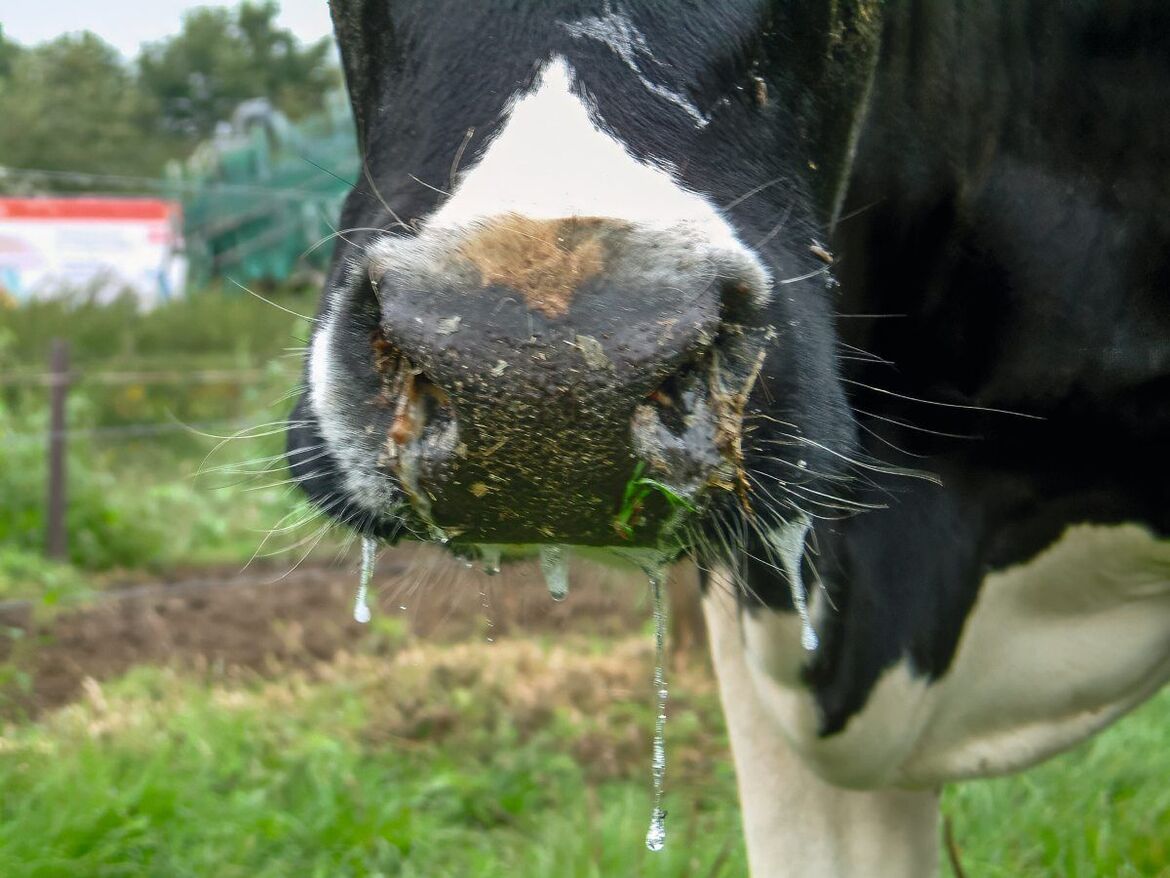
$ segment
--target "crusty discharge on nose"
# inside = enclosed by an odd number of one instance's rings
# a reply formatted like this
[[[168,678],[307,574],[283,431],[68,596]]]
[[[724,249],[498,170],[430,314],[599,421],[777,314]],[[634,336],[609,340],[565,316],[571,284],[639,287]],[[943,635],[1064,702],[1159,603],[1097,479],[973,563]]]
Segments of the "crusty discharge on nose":
[[[551,220],[534,220],[515,214],[506,214],[477,229],[460,247],[459,253],[479,270],[482,286],[498,284],[511,288],[523,296],[529,307],[553,318],[565,314],[579,286],[604,268],[605,246],[603,239],[607,234],[626,227],[623,222],[595,217],[575,217]]]

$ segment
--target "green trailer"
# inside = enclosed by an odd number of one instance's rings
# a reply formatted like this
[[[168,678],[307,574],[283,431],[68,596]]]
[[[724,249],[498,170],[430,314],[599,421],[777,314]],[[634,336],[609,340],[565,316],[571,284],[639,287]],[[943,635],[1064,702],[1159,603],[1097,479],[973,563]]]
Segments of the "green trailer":
[[[335,232],[342,201],[360,168],[352,118],[343,93],[330,94],[325,111],[294,125],[264,99],[248,100],[189,159],[168,169],[167,184],[182,204],[190,283],[196,288],[219,277],[247,285],[286,281],[308,271],[323,271],[332,249],[326,240]]]

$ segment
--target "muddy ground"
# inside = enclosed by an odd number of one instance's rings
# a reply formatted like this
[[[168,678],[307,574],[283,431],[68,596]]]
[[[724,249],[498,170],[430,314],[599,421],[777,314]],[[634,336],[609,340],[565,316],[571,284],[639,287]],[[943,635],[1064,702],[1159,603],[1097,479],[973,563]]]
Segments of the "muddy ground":
[[[73,700],[87,677],[100,681],[117,677],[136,665],[163,663],[217,674],[247,672],[268,676],[293,667],[310,668],[334,657],[339,651],[380,650],[413,638],[444,642],[538,634],[591,634],[610,638],[643,628],[651,614],[647,582],[639,575],[581,564],[574,567],[569,598],[561,604],[551,600],[535,563],[511,564],[493,578],[430,549],[405,546],[382,556],[372,587],[373,621],[368,627],[353,622],[352,610],[357,574],[351,567],[304,565],[292,572],[279,568],[252,570],[187,570],[171,581],[109,589],[88,604],[48,615],[28,605],[0,606],[0,660],[18,673],[8,673],[0,706],[4,714],[34,714]],[[685,571],[675,576],[687,589],[694,588]]]

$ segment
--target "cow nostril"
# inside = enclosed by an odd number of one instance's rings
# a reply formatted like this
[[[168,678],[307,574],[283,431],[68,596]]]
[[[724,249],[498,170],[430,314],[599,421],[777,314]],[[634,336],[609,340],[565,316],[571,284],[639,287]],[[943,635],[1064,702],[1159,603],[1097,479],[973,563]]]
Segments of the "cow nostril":
[[[703,370],[702,358],[688,362],[680,369],[670,375],[653,391],[647,397],[648,401],[654,405],[660,424],[677,437],[681,437],[687,429],[687,422],[694,408],[694,395],[701,386]]]
[[[448,394],[440,387],[421,374],[415,376],[416,391],[419,396],[424,423],[432,423],[452,416],[452,410]]]
[[[744,278],[732,278],[724,281],[720,291],[720,322],[724,325],[751,325],[758,321],[760,312],[756,288]]]
[[[378,327],[373,333],[371,339],[375,368],[382,382],[381,403],[393,408],[393,418],[388,432],[390,440],[398,446],[404,446],[419,438],[430,428],[447,426],[454,421],[454,412],[448,393],[431,379],[396,347]]]
[[[390,439],[398,446],[405,446],[436,429],[440,430],[454,422],[454,413],[448,394],[404,358],[400,358],[401,370],[394,392],[394,417],[389,432]]]

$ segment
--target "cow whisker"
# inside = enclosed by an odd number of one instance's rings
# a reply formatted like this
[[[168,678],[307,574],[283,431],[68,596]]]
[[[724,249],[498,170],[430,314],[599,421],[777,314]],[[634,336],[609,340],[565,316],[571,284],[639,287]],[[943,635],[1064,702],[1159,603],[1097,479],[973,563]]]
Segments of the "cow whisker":
[[[875,392],[920,404],[937,406],[945,408],[1006,415],[1033,420],[1047,420],[1043,416],[1006,409],[968,404],[952,403],[930,400],[899,393],[871,385],[852,379],[842,377],[840,381]]]
[[[243,284],[230,277],[226,277],[228,281],[250,295],[286,313],[312,323],[317,323],[315,318],[303,315],[284,306],[252,290]]]

